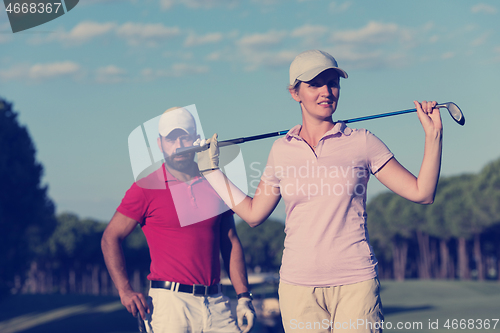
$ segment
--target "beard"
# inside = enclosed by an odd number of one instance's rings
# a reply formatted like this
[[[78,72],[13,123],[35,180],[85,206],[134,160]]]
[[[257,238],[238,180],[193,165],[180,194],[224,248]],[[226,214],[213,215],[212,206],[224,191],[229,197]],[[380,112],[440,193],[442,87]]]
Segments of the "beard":
[[[175,157],[164,154],[165,163],[171,168],[178,171],[187,173],[192,168],[194,161],[194,153],[188,153],[190,154],[185,154],[189,157],[187,159],[178,161],[174,160],[174,158]]]

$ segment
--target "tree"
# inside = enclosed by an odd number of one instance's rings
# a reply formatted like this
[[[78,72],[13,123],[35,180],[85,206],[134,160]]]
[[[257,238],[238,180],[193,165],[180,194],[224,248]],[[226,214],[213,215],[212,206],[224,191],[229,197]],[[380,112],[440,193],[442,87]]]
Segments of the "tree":
[[[259,269],[264,272],[273,272],[278,270],[280,266],[284,245],[285,236],[283,223],[278,221],[269,219],[257,227],[252,229],[246,222],[239,222],[236,226],[237,232],[244,250],[246,263],[252,270]]]
[[[401,281],[405,279],[409,245],[415,226],[409,211],[409,201],[391,192],[387,192],[379,195],[370,201],[367,207],[368,221],[369,230],[371,241],[378,248],[390,249],[392,261],[394,279]]]
[[[481,280],[484,278],[485,272],[482,256],[481,238],[480,233],[493,226],[492,230],[496,230],[494,225],[500,223],[500,158],[485,166],[477,176],[471,190],[474,201],[473,210],[474,212],[476,231],[474,238],[474,256],[478,273],[478,279]],[[498,258],[500,254],[500,247],[497,247],[497,253],[492,254]],[[500,268],[500,264],[498,264],[496,269]],[[500,278],[500,274],[497,274]]]
[[[20,125],[10,103],[0,98],[0,177],[2,185],[0,189],[0,225],[2,229],[0,236],[0,288],[11,288],[14,275],[24,273],[34,256],[45,251],[45,240],[52,232],[56,224],[54,216],[54,205],[47,195],[47,187],[40,184],[43,171],[42,165],[36,161],[35,156],[36,150],[26,128]]]
[[[442,279],[455,279],[455,274],[454,263],[450,253],[449,242],[453,238],[452,225],[454,222],[445,218],[445,207],[455,194],[454,188],[448,185],[454,182],[460,181],[459,178],[453,177],[447,177],[439,180],[438,186],[434,203],[430,207],[427,211],[427,217],[429,224],[430,234],[438,238],[439,240],[439,253],[440,263],[438,277]]]

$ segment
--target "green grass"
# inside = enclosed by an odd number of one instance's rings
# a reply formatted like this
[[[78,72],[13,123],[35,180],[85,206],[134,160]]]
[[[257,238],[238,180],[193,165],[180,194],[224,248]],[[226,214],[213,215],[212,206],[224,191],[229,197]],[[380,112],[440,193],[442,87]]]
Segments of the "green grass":
[[[500,332],[500,321],[494,329],[446,329],[444,325],[447,319],[451,320],[456,319],[475,320],[474,324],[477,325],[477,320],[500,318],[500,283],[494,282],[442,281],[414,281],[401,282],[382,281],[382,299],[385,315],[385,323],[391,322],[393,329],[386,329],[385,332],[448,332],[452,331],[469,332]],[[136,320],[121,306],[118,297],[102,297],[71,295],[17,295],[8,297],[0,301],[0,333],[44,333],[48,332],[97,333],[128,333],[137,332]],[[395,327],[399,322],[415,328],[399,330]],[[437,319],[439,324],[439,330],[429,329],[429,322],[435,323]],[[257,329],[251,333],[261,333]]]
[[[489,330],[478,329],[479,324],[486,319],[500,319],[500,284],[496,282],[450,281],[424,281],[417,280],[401,282],[382,281],[382,299],[386,323],[391,322],[394,328],[390,330],[386,329],[386,332],[407,332],[411,331],[426,332],[446,332],[455,331],[482,332],[486,331],[495,332],[500,332],[500,322],[493,328],[494,322],[490,322],[491,326]],[[473,324],[462,329],[458,326],[456,330],[444,327],[445,323],[453,324],[454,318],[459,326],[461,319],[465,323],[471,323],[467,320],[474,320]],[[410,328],[414,324],[420,329],[399,330],[395,327],[398,322]],[[438,320],[438,329],[429,329],[429,322],[434,323]],[[416,324],[422,322],[422,327]]]

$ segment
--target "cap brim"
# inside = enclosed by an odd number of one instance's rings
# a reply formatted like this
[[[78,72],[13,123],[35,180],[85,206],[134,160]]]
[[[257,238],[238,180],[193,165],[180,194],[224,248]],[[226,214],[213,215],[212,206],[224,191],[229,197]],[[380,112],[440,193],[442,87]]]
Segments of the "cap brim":
[[[323,67],[317,67],[309,70],[297,77],[296,81],[299,80],[297,81],[307,82],[313,79],[318,75],[324,71],[329,69],[333,69],[337,71],[339,75],[340,76],[347,79],[348,77],[347,73],[343,70],[337,67],[326,67],[326,68],[322,66]]]
[[[186,134],[190,135],[190,132],[187,130],[183,128],[179,127],[173,127],[175,128],[168,129],[166,134],[163,134],[167,131],[162,131],[162,133],[159,133],[160,135],[164,137],[168,136],[171,132],[177,129],[184,130],[182,131],[186,132]]]

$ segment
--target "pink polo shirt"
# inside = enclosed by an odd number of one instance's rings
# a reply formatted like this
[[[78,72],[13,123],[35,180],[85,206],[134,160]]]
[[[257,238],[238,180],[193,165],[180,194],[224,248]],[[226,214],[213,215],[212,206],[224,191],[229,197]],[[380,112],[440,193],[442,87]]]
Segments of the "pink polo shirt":
[[[131,218],[140,223],[148,243],[151,261],[149,280],[171,281],[186,284],[197,284],[212,285],[220,282],[220,236],[221,224],[224,214],[233,214],[204,177],[196,177],[189,182],[182,182],[166,171],[163,166],[149,175],[133,184],[126,193],[117,211]]]
[[[346,127],[345,123],[337,123],[332,130],[328,131],[320,140],[315,151],[298,135],[302,126],[298,125],[291,129],[286,136],[274,141],[262,179],[266,183],[279,188],[286,206],[285,245],[280,273],[280,278],[283,282],[296,285],[321,287],[351,284],[374,278],[377,274],[377,261],[370,245],[367,227],[366,202],[366,190],[370,173],[375,173],[394,156],[381,140],[365,129],[353,129]]]

